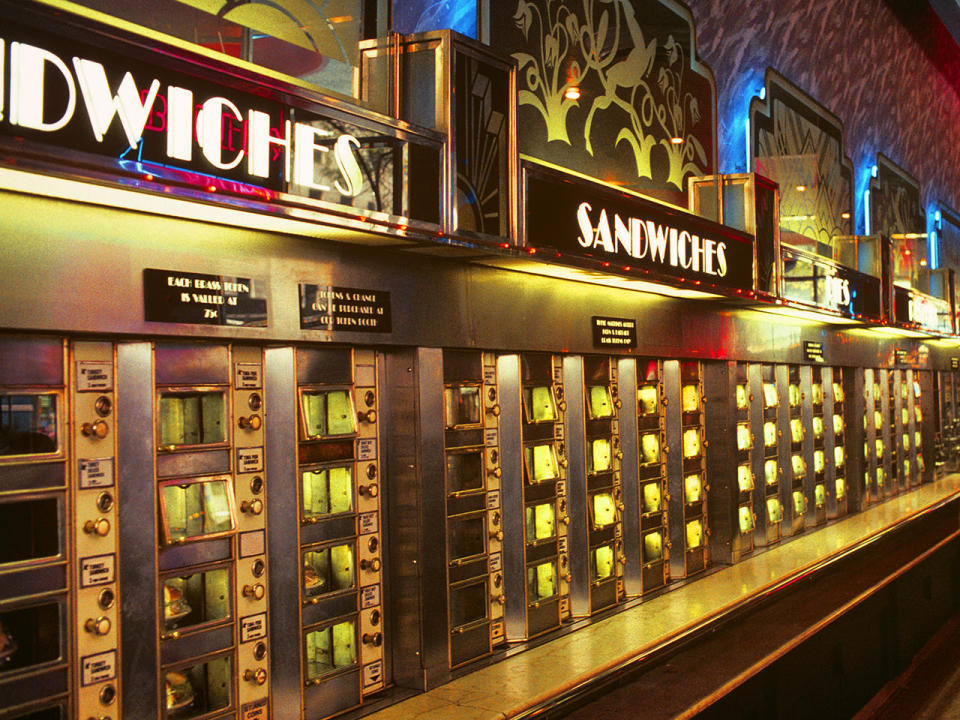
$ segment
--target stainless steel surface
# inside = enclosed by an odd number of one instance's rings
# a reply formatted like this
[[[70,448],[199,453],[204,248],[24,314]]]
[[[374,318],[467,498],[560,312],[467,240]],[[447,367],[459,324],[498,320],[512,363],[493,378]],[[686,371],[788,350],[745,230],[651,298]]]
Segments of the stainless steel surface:
[[[664,449],[667,454],[667,496],[668,538],[670,579],[680,579],[685,577],[684,495],[682,464],[683,451],[681,425],[681,408],[680,363],[675,360],[668,360],[663,362],[663,390],[665,407],[665,445]]]
[[[291,347],[265,348],[263,373],[265,406],[271,411],[265,432],[265,468],[270,484],[267,508],[267,524],[271,531],[268,546],[268,560],[272,581],[267,589],[270,611],[270,658],[272,717],[276,720],[292,720],[300,717],[302,678],[300,660],[301,650],[299,585],[300,571],[300,556],[297,529],[300,515],[296,485],[297,469],[297,408],[294,351]]]
[[[619,396],[622,402],[619,412],[620,445],[623,456],[620,462],[622,499],[624,508],[621,514],[623,530],[623,548],[626,560],[624,568],[624,589],[627,597],[640,595],[642,588],[641,578],[642,554],[640,527],[640,490],[638,480],[639,449],[638,422],[637,365],[633,358],[620,358],[617,364],[617,373],[619,380]]]
[[[588,517],[586,483],[584,377],[583,358],[579,356],[565,356],[563,360],[563,374],[564,396],[567,401],[565,431],[565,443],[568,461],[567,474],[567,496],[571,523],[568,529],[569,554],[572,579],[570,585],[571,609],[574,617],[590,615],[589,574]]]
[[[507,640],[521,640],[527,638],[525,585],[526,581],[523,539],[525,535],[524,519],[522,423],[520,361],[517,354],[504,354],[497,357],[498,396],[501,408],[500,421],[500,466],[503,474],[500,478],[504,541],[503,546],[503,571],[506,590],[505,620]]]
[[[124,420],[117,429],[117,483],[124,489],[122,502],[118,505],[119,545],[118,572],[122,584],[121,637],[124,644],[120,652],[121,688],[123,707],[134,708],[145,717],[156,717],[159,711],[158,619],[156,554],[158,536],[156,498],[154,483],[154,406],[153,349],[148,342],[118,344],[116,390],[117,404],[122,410]]]

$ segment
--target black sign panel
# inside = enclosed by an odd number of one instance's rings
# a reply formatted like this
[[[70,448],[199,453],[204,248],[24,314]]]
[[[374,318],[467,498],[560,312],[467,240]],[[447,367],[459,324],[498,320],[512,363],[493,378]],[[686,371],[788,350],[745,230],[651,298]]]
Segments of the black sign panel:
[[[824,362],[824,346],[822,342],[816,341],[804,341],[803,345],[804,351],[804,357],[807,362],[820,364]]]
[[[739,290],[753,290],[753,238],[749,235],[685,212],[594,183],[560,174],[530,168],[527,174],[526,217],[528,246],[559,251],[562,258],[589,260],[591,266],[609,267],[623,273],[653,280],[673,279],[697,285]]]
[[[950,369],[955,370],[960,369],[960,358],[956,357],[950,357]]]
[[[368,332],[387,333],[392,331],[390,292],[358,288],[300,284],[300,306],[301,328],[334,331]]]
[[[621,318],[592,316],[592,325],[593,342],[595,347],[618,347],[633,348],[637,347],[636,320],[631,318]]]
[[[819,256],[813,256],[793,249],[783,248],[781,252],[782,262],[783,297],[794,302],[798,302],[818,308],[839,312],[845,316],[878,320],[882,318],[881,297],[881,282],[879,278],[856,271]]]
[[[895,348],[894,352],[895,364],[908,364],[908,350],[900,348]]]
[[[374,211],[439,223],[439,195],[434,178],[439,168],[439,153],[425,144],[415,146],[410,139],[396,137],[392,129],[363,119],[351,123],[315,104],[309,111],[143,61],[140,47],[134,52],[113,40],[94,43],[79,42],[80,32],[59,28],[44,17],[37,28],[21,22],[31,15],[0,8],[4,45],[0,45],[0,62],[12,111],[0,114],[0,134],[97,155],[122,175],[185,186],[207,193],[214,200],[219,192],[265,202],[277,201],[277,192],[308,197],[365,212]],[[408,176],[415,186],[407,199],[401,189]],[[156,53],[158,63],[171,63],[166,54]]]
[[[144,273],[144,302],[145,320],[153,322],[261,327],[267,326],[266,281],[255,279],[145,268]]]

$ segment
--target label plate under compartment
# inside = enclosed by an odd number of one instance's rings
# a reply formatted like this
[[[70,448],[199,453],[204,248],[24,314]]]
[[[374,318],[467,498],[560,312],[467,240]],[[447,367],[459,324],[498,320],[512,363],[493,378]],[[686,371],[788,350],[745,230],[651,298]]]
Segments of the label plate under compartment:
[[[103,555],[86,557],[80,559],[80,587],[88,587],[112,583],[115,578],[115,558],[114,554],[107,554]]]
[[[237,471],[242,473],[253,472],[263,472],[263,447],[249,447],[247,448],[237,448]]]
[[[267,633],[267,625],[266,612],[240,618],[240,642],[247,642],[265,637]]]
[[[261,530],[245,532],[239,534],[239,552],[240,558],[244,558],[263,554],[265,551],[265,532]]]
[[[267,720],[267,698],[244,704],[241,708],[241,716],[242,720]]]
[[[378,529],[378,515],[376,511],[371,511],[373,512],[364,513],[359,516],[360,535],[376,533]]]
[[[262,386],[261,373],[261,365],[256,363],[235,363],[235,389],[239,390],[244,389],[258,389]]]
[[[111,362],[105,362],[77,361],[77,392],[108,391],[112,390],[113,384],[113,367]]]
[[[364,586],[361,590],[361,608],[364,609],[380,605],[380,584],[373,584],[375,585]]]
[[[111,487],[114,483],[113,458],[87,458],[79,460],[79,488],[85,489]]]
[[[117,650],[111,650],[81,658],[81,685],[86,686],[116,678]]]
[[[383,662],[379,660],[363,666],[363,685],[365,689],[377,686],[383,683]]]
[[[377,456],[376,447],[376,438],[359,438],[356,442],[356,454],[357,460],[364,461],[369,461],[376,460]]]

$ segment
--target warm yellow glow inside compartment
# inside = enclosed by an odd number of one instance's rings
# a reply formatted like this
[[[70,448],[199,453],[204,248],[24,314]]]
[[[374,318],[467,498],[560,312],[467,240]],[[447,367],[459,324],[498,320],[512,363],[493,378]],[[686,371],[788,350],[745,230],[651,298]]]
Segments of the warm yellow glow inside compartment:
[[[655,433],[646,433],[641,436],[641,444],[642,460],[643,464],[654,464],[659,462],[660,458],[660,446],[659,435]]]
[[[643,513],[658,512],[661,508],[661,490],[659,482],[651,482],[643,485],[642,493],[643,499]]]
[[[658,408],[658,388],[654,385],[643,385],[638,390],[638,403],[641,415],[652,415],[656,413]]]
[[[814,490],[815,507],[820,508],[825,506],[826,493],[824,484],[816,484]]]
[[[739,450],[745,450],[752,447],[752,437],[748,423],[739,423],[737,426],[737,446]]]
[[[693,384],[683,385],[681,394],[682,408],[682,412],[695,412],[699,410],[700,394],[698,386]]]
[[[782,519],[782,507],[778,498],[768,498],[766,502],[769,522],[772,524],[779,523]]]
[[[701,520],[697,519],[686,523],[685,533],[686,541],[686,546],[687,550],[699,548],[702,544],[703,536],[703,525]]]
[[[769,421],[764,423],[763,429],[764,437],[764,445],[767,447],[774,447],[777,443],[777,435],[776,426],[774,422]]]
[[[702,485],[700,477],[697,473],[684,477],[684,491],[686,504],[699,502],[701,498]]]
[[[736,407],[739,409],[745,409],[748,405],[748,395],[746,387],[744,384],[738,384],[735,391],[736,403]]]
[[[738,512],[739,528],[741,534],[746,534],[750,532],[754,529],[754,521],[753,514],[749,506],[744,505],[739,507]]]
[[[699,430],[695,429],[688,429],[683,431],[682,441],[683,447],[683,458],[691,458],[699,456],[701,448]]]
[[[764,478],[766,485],[776,485],[778,480],[778,469],[777,460],[769,459],[764,462]]]
[[[750,491],[754,489],[753,475],[748,466],[744,464],[738,465],[738,486],[740,491],[743,492]]]
[[[593,524],[595,528],[602,528],[613,524],[616,517],[616,511],[614,499],[611,493],[597,493],[592,497],[593,511]]]

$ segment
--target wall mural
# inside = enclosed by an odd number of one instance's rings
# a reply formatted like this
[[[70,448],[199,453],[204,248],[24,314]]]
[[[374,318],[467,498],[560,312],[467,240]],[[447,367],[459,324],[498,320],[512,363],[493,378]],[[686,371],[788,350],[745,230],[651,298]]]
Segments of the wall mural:
[[[716,172],[716,91],[711,70],[697,60],[693,24],[688,9],[670,0],[643,3],[636,0],[583,0],[579,2],[552,0],[518,0],[513,13],[491,13],[491,45],[515,58],[518,64],[519,152],[618,185],[685,204],[686,177]]]
[[[750,101],[750,155],[753,160],[753,170],[777,182],[781,193],[781,242],[836,260],[840,259],[842,242],[853,234],[853,165],[844,152],[843,129],[839,119],[774,70],[767,70],[765,100],[755,97]]]

